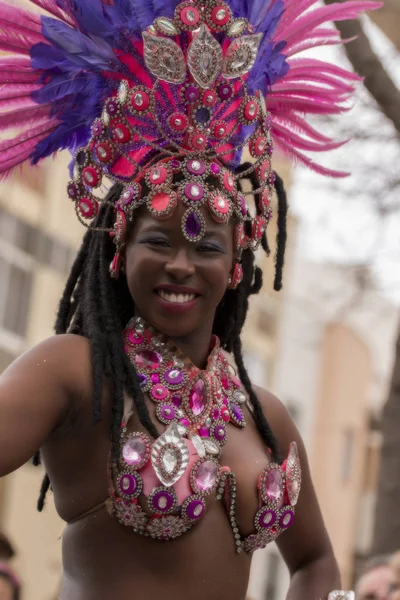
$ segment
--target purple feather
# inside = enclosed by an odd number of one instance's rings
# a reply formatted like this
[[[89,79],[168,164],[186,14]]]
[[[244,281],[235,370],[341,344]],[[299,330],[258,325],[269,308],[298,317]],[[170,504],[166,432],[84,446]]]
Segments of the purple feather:
[[[44,17],[42,21],[43,23],[43,34],[45,38],[57,48],[65,52],[67,57],[70,58],[72,63],[86,65],[87,68],[99,70],[108,70],[110,67],[110,61],[115,61],[116,57],[111,47],[108,45],[108,53],[105,49],[105,45],[97,44],[87,36],[63,23],[51,18]]]

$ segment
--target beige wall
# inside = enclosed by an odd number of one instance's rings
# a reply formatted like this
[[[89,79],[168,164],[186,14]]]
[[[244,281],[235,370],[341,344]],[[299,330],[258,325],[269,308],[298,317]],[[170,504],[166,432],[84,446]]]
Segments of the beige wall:
[[[340,567],[345,588],[351,585],[353,556],[358,522],[359,502],[364,485],[365,450],[368,434],[368,409],[366,401],[371,375],[371,360],[368,349],[361,339],[347,326],[340,324],[330,324],[326,329],[322,350],[322,359],[319,389],[316,406],[314,437],[311,454],[311,467],[315,485],[326,523]]]

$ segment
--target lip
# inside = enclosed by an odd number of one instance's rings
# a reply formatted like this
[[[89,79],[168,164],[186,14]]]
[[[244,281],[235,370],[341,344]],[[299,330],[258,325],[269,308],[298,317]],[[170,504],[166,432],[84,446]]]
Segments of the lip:
[[[177,314],[181,314],[191,310],[195,307],[199,299],[199,296],[197,296],[192,300],[188,302],[180,303],[173,303],[163,299],[159,296],[157,292],[155,292],[160,309],[166,312]],[[164,288],[156,288],[159,289],[166,289]],[[193,292],[185,292],[188,293],[195,293]]]
[[[162,284],[154,288],[156,292],[160,290],[172,293],[179,294],[193,294],[197,296],[201,296],[201,292],[197,289],[185,286],[170,284]]]

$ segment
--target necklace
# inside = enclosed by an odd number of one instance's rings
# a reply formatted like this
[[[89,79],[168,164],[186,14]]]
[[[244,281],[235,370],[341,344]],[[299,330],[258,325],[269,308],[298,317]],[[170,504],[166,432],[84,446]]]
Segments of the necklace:
[[[147,393],[156,406],[157,419],[166,426],[177,425],[174,429],[192,442],[201,458],[207,455],[218,457],[227,438],[227,426],[228,422],[242,428],[246,426],[242,408],[247,399],[240,382],[220,347],[218,339],[213,336],[206,369],[202,370],[197,367],[169,340],[139,318],[134,318],[124,332],[126,351],[137,371],[142,391]]]

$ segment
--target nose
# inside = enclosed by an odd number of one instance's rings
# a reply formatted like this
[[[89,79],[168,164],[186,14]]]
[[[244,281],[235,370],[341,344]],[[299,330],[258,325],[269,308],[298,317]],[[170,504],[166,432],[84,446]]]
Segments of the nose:
[[[189,255],[188,249],[184,248],[180,248],[173,254],[165,265],[165,271],[173,278],[177,280],[183,280],[195,274],[195,268],[193,263]]]

